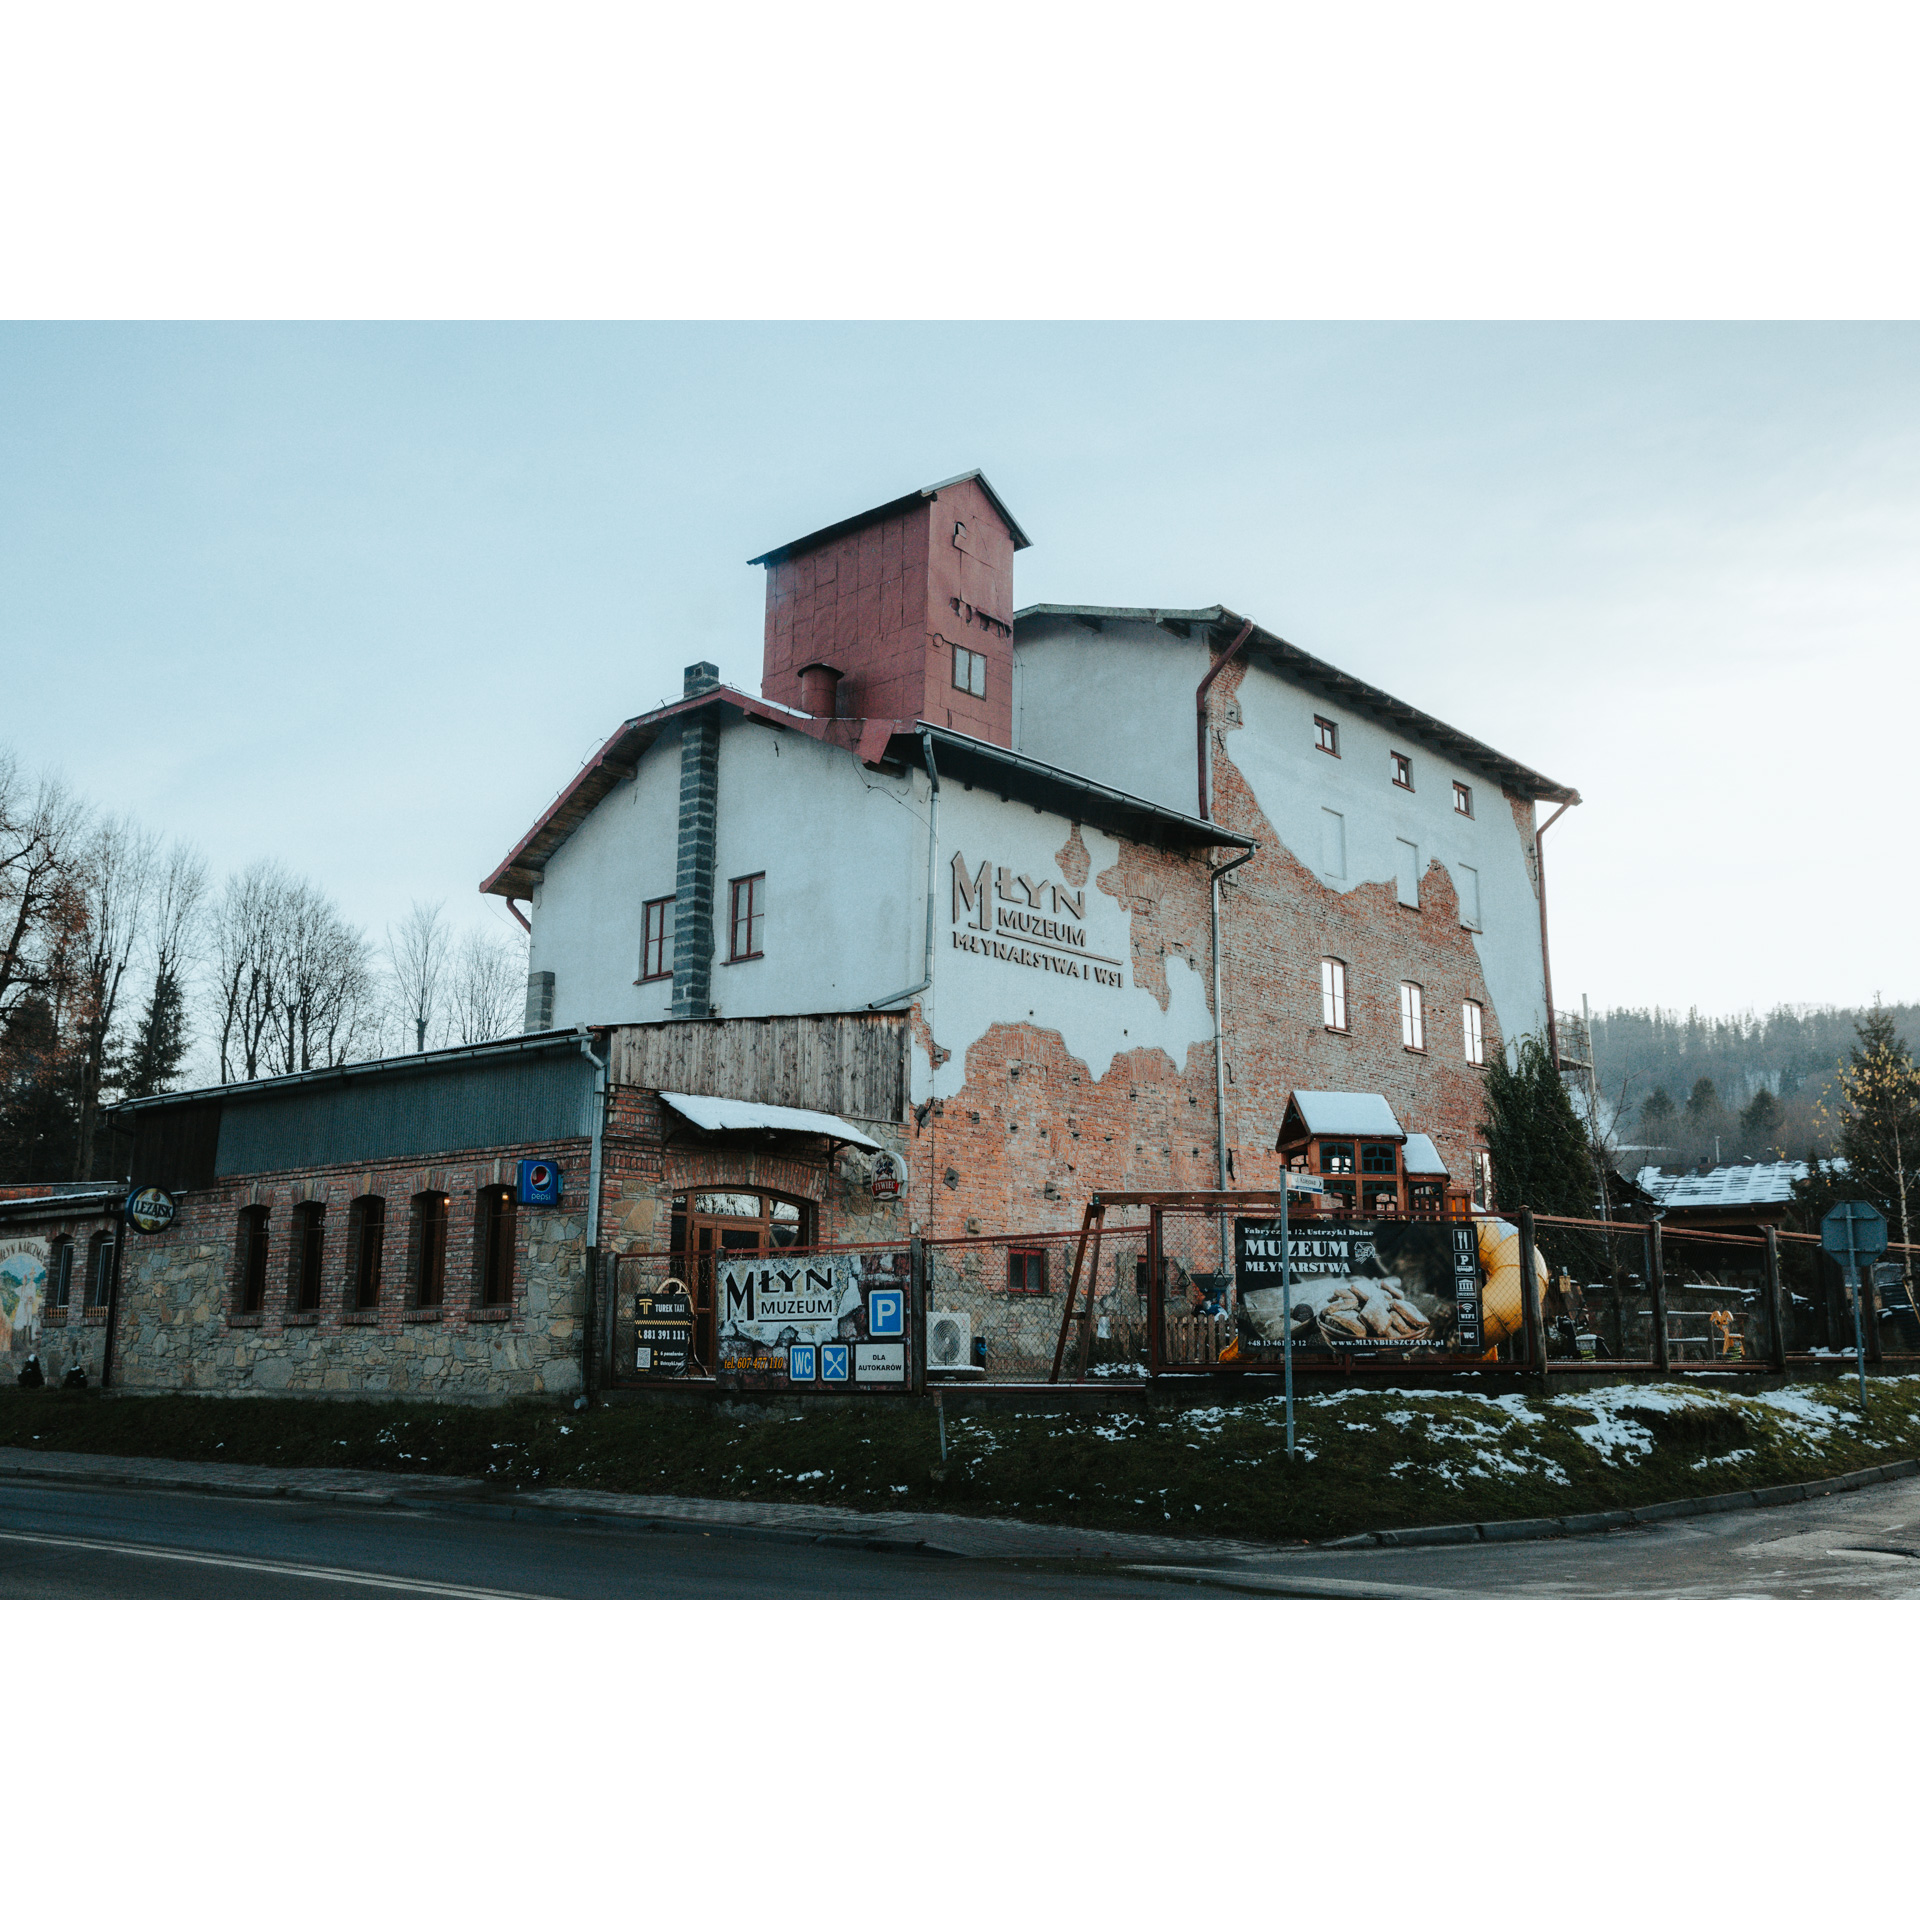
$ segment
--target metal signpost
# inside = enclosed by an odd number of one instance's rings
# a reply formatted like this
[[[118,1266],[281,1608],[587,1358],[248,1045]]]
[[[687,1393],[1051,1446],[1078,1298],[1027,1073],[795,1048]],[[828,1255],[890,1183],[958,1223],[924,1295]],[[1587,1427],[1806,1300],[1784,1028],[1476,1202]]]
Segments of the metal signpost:
[[[1298,1190],[1304,1193],[1322,1194],[1325,1190],[1324,1180],[1317,1176],[1287,1172],[1282,1177],[1279,1217],[1282,1267],[1283,1315],[1283,1359],[1287,1457],[1291,1463],[1295,1454],[1295,1408],[1292,1359],[1293,1332],[1290,1281],[1289,1198],[1291,1191]]]
[[[1854,1313],[1860,1405],[1864,1414],[1867,1408],[1861,1297],[1862,1293],[1861,1268],[1870,1267],[1876,1256],[1887,1249],[1888,1235],[1885,1217],[1870,1202],[1842,1202],[1829,1211],[1822,1221],[1822,1243],[1824,1251],[1849,1270]]]

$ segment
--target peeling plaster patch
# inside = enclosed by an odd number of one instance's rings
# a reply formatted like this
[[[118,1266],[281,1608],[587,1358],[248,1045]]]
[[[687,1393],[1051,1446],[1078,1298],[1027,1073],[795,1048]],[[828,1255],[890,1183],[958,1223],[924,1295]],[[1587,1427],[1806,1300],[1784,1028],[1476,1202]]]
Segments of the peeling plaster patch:
[[[1072,887],[1084,887],[1091,867],[1091,859],[1082,837],[1079,823],[1075,822],[1066,842],[1054,857],[1063,876]]]

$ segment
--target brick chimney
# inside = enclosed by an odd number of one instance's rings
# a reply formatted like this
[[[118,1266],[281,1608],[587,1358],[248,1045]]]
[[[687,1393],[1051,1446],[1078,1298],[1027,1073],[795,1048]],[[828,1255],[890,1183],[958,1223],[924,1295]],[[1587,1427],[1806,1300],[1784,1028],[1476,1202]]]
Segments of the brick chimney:
[[[1011,746],[1012,556],[1031,543],[977,470],[903,497],[765,553],[750,562],[768,569],[762,697],[810,712],[819,712],[830,689],[839,717],[933,722],[1001,745]]]

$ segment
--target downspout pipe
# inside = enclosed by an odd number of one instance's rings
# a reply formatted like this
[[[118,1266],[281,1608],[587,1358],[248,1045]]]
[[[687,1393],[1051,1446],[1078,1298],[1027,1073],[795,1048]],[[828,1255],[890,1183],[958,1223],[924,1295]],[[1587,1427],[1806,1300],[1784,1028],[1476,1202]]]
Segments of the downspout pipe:
[[[1227,1151],[1225,1133],[1224,1025],[1219,907],[1221,878],[1254,857],[1257,847],[1248,850],[1222,865],[1210,867],[1210,914],[1216,1093],[1216,1112],[1218,1188],[1224,1192],[1228,1185]]]
[[[1210,820],[1210,755],[1208,749],[1208,731],[1207,696],[1213,682],[1238,653],[1252,632],[1254,623],[1249,619],[1244,621],[1235,639],[1212,664],[1198,686],[1195,694],[1198,792],[1198,818],[1204,821]]]
[[[919,983],[869,1003],[869,1010],[877,1010],[917,997],[932,985],[935,930],[935,899],[938,849],[937,814],[940,786],[931,735],[921,730],[919,738],[930,783],[928,822],[928,851],[923,979]]]
[[[1551,1063],[1557,1073],[1560,1064],[1549,955],[1547,899],[1542,840],[1544,834],[1576,801],[1570,800],[1563,803],[1549,819],[1535,830],[1535,855],[1548,1046]]]
[[[593,1108],[590,1131],[589,1183],[585,1233],[589,1296],[582,1316],[581,1393],[589,1396],[593,1387],[593,1353],[596,1323],[604,1315],[594,1295],[598,1292],[611,1302],[611,1287],[599,1286],[599,1236],[603,1146],[611,1041],[609,1036],[609,1058],[598,1053],[592,1033],[579,1034],[580,1051],[594,1068]],[[611,1331],[614,1315],[605,1313],[608,1331],[607,1352],[611,1358]]]

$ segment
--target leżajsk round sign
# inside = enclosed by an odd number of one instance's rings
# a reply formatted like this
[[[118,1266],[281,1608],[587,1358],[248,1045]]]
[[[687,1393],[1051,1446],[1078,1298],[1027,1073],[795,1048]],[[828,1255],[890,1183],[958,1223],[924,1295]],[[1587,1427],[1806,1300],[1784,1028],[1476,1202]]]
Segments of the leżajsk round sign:
[[[170,1194],[157,1187],[150,1186],[139,1189],[128,1195],[124,1209],[127,1222],[137,1233],[150,1234],[162,1232],[172,1224],[176,1214],[176,1205]]]

